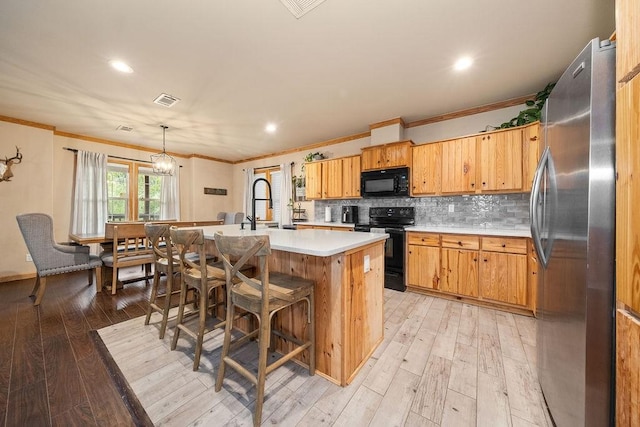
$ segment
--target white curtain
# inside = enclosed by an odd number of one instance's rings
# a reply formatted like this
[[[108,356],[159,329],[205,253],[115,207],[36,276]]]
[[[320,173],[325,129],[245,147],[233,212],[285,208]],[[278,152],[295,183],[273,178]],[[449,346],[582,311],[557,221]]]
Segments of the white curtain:
[[[76,164],[76,175],[74,191],[74,201],[71,225],[71,234],[104,234],[105,224],[107,220],[107,202],[108,198],[106,177],[107,173],[107,155],[100,153],[95,153],[78,150]]]
[[[179,173],[180,168],[178,166],[172,175],[163,175],[162,182],[160,204],[160,220],[166,220],[171,219],[180,220]]]
[[[292,179],[291,166],[287,164],[280,164],[281,174],[281,181],[279,202],[280,204],[281,222],[280,226],[285,225],[291,225],[292,210],[291,212],[289,206],[290,201],[293,196],[292,189]]]
[[[254,168],[246,168],[244,171],[244,191],[243,208],[245,217],[251,215],[252,205],[251,200],[252,202],[252,187],[254,179]]]

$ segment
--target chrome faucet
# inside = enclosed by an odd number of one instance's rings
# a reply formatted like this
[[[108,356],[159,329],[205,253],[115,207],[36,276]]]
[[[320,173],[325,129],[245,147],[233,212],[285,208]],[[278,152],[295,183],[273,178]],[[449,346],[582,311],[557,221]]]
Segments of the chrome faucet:
[[[272,197],[271,188],[269,181],[264,178],[259,178],[254,181],[252,189],[252,207],[251,226],[250,230],[256,230],[256,201],[269,201],[268,209],[272,209],[273,205]],[[255,196],[255,191],[256,185],[259,181],[263,181],[266,183],[268,190],[268,198],[263,198],[257,199]]]

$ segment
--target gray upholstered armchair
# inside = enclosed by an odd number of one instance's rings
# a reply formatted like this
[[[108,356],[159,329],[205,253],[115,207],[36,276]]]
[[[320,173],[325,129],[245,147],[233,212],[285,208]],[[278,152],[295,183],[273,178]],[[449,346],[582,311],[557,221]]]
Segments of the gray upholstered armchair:
[[[34,305],[39,305],[44,294],[46,285],[46,277],[53,275],[82,270],[89,270],[89,284],[93,284],[93,269],[96,269],[96,287],[99,292],[102,282],[102,262],[98,256],[89,254],[89,246],[69,246],[57,244],[53,238],[53,227],[52,218],[48,215],[40,213],[20,214],[16,217],[19,227],[37,270],[37,276],[35,285],[30,296],[36,295]]]

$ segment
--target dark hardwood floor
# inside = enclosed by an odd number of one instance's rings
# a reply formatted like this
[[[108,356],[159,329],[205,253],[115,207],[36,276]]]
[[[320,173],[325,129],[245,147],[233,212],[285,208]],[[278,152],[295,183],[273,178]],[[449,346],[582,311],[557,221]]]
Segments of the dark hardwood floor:
[[[150,286],[143,280],[127,284],[114,296],[105,291],[96,295],[95,286],[88,286],[86,271],[47,278],[47,291],[40,306],[34,308],[33,299],[28,296],[36,279],[0,283],[0,426],[125,426],[137,424],[131,415],[93,340],[91,331],[145,314]],[[139,270],[125,273],[141,274]]]

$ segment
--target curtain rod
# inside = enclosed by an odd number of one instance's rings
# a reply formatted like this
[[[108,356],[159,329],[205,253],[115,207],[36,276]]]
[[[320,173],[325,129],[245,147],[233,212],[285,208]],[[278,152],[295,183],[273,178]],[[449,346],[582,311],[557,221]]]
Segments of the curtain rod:
[[[278,165],[264,166],[253,168],[254,169],[259,169],[257,170],[264,169],[268,169],[280,167],[279,163]],[[290,166],[294,166],[295,164],[296,163],[292,161],[291,163],[290,161]],[[244,168],[241,170],[246,171],[246,169]]]
[[[149,161],[141,160],[130,158],[118,156],[110,155],[107,156],[109,157],[124,160],[133,161],[141,163],[153,164],[151,163],[153,162]],[[77,154],[78,150],[73,148],[63,147],[63,149],[69,151],[73,152]],[[177,165],[181,168],[183,166],[179,165]]]

